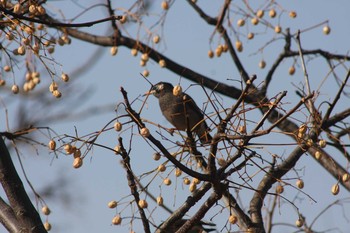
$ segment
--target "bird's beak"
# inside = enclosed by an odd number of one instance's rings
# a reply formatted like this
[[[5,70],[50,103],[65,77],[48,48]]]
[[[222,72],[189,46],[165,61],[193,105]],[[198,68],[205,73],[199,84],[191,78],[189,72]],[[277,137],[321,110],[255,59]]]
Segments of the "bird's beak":
[[[155,90],[151,90],[149,91],[142,95],[144,96],[153,95],[155,92]]]

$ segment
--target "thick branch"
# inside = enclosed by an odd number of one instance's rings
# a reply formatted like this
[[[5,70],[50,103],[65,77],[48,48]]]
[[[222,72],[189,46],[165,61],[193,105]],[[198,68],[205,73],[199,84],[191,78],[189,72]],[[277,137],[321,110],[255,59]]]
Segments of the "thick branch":
[[[47,233],[41,221],[40,217],[38,213],[31,202],[24,188],[21,180],[18,175],[6,146],[2,137],[0,137],[0,181],[6,194],[15,215],[22,228],[29,232],[36,233]]]

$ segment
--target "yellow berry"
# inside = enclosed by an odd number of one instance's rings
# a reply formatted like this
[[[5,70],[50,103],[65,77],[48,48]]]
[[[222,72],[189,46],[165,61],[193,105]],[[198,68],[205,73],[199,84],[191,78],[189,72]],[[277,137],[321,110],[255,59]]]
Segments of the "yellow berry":
[[[7,72],[11,71],[11,67],[9,65],[5,65],[3,68],[5,72]]]
[[[54,97],[59,98],[63,95],[62,94],[60,91],[56,90],[55,89],[52,93]]]
[[[68,82],[69,81],[69,77],[66,73],[62,73],[61,78],[64,82]]]
[[[122,124],[121,123],[117,121],[116,123],[115,121],[114,128],[115,130],[119,132],[120,131],[122,130]]]
[[[118,204],[117,201],[113,201],[115,200],[111,201],[108,203],[108,207],[110,208],[114,208],[117,207]]]
[[[161,157],[160,153],[154,153],[153,155],[153,159],[156,161],[158,161]]]
[[[195,183],[191,183],[189,187],[189,191],[192,192],[193,192],[197,189],[197,185]]]
[[[245,24],[245,20],[244,19],[240,19],[237,21],[237,25],[240,27],[244,26]]]
[[[122,146],[118,145],[114,147],[115,154],[120,154],[122,152],[121,147]]]
[[[116,46],[114,46],[110,48],[110,53],[113,57],[114,56],[116,55],[118,51],[118,47]]]
[[[142,74],[144,77],[148,77],[150,73],[147,69],[143,71]]]
[[[174,85],[173,92],[174,97],[175,96],[179,96],[182,92],[182,87],[180,85],[176,85],[175,87]]]
[[[344,175],[343,173],[342,180],[344,183],[350,180],[350,175],[347,173],[345,173]]]
[[[148,137],[150,134],[149,129],[145,127],[140,130],[140,134],[144,137]]]
[[[160,39],[161,38],[157,35],[153,37],[153,41],[155,44],[159,43]]]
[[[290,17],[292,18],[296,18],[297,17],[297,13],[295,11],[291,11],[289,14]]]
[[[220,46],[218,46],[215,51],[216,56],[219,57],[220,57],[223,51],[222,47]]]
[[[15,85],[12,85],[11,89],[14,94],[17,94],[19,92],[19,88],[18,85],[14,84]]]
[[[303,189],[304,185],[304,184],[303,180],[299,179],[298,179],[296,183],[296,184],[299,189]]]
[[[284,189],[285,188],[281,185],[277,185],[276,189],[276,193],[279,194],[283,193]]]
[[[51,212],[48,206],[44,205],[46,206],[43,206],[41,210],[44,215],[49,215]]]
[[[250,40],[254,38],[254,33],[250,33],[252,32],[248,33],[247,38]]]
[[[75,159],[74,157],[73,166],[73,167],[77,169],[78,168],[79,168],[83,165],[83,161],[81,157],[76,157]]]
[[[288,71],[288,72],[290,75],[294,75],[295,71],[295,67],[293,66],[291,66]]]
[[[303,226],[303,220],[299,218],[296,222],[297,223],[295,223],[297,227],[299,227]]]
[[[333,195],[337,195],[339,193],[340,189],[339,184],[335,184],[334,186],[333,184],[331,191]]]
[[[47,221],[44,223],[44,227],[46,231],[50,231],[52,227],[50,223]]]
[[[238,220],[237,216],[233,214],[229,216],[229,222],[232,224],[236,224]]]
[[[158,196],[156,200],[158,205],[163,205],[163,200],[162,196]]]
[[[211,50],[208,51],[208,56],[209,58],[213,58],[214,56],[214,52]]]
[[[264,15],[264,11],[262,10],[258,10],[256,14],[256,15],[258,18],[262,18]]]
[[[162,9],[164,10],[168,10],[169,9],[169,5],[167,1],[162,1],[161,6]]]
[[[112,224],[115,225],[120,225],[122,221],[122,219],[120,215],[116,215],[112,220]]]
[[[119,21],[122,25],[123,24],[127,21],[127,15],[123,15]]]
[[[183,181],[185,185],[189,185],[191,183],[189,179],[188,178],[184,178]]]
[[[243,46],[241,41],[236,41],[235,44],[237,51],[242,52],[243,50]]]
[[[51,150],[55,150],[56,148],[56,142],[54,140],[50,140],[48,144],[49,149]]]
[[[282,28],[280,27],[282,26],[277,25],[276,27],[275,25],[274,31],[277,33],[281,33]]]
[[[148,207],[148,204],[146,200],[142,199],[140,199],[138,203],[138,204],[142,209],[143,207],[143,209]]]
[[[259,19],[255,17],[251,19],[251,23],[254,25],[257,25],[259,23]]]
[[[160,61],[159,59],[159,64],[161,68],[162,66],[162,68],[166,66],[166,64],[165,60],[161,59]]]
[[[138,50],[134,48],[130,50],[132,51],[131,52],[132,56],[137,56],[138,52]]]
[[[274,18],[276,15],[276,11],[273,9],[272,8],[269,12],[269,16],[272,18]]]
[[[141,56],[141,60],[147,62],[149,59],[148,53],[143,53]]]
[[[327,144],[326,141],[327,140],[321,139],[321,141],[320,139],[318,143],[321,148],[325,148]]]
[[[179,168],[176,168],[175,171],[175,176],[177,177],[181,176],[182,172]]]
[[[330,34],[331,30],[329,26],[324,26],[323,29],[323,33],[326,35]]]
[[[321,157],[321,155],[320,151],[316,151],[315,153],[315,157],[318,161]]]
[[[163,181],[164,184],[168,186],[171,185],[171,180],[169,178],[165,178]]]
[[[164,172],[166,170],[166,166],[164,164],[160,164],[157,169],[159,172]]]
[[[262,59],[259,63],[259,67],[262,69],[264,69],[266,66],[266,62],[263,60]]]

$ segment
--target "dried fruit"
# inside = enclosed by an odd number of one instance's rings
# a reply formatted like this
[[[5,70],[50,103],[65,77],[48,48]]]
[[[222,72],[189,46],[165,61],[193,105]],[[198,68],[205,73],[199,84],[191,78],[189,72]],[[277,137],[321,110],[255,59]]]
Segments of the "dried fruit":
[[[116,55],[118,51],[118,47],[116,46],[114,46],[110,48],[110,53],[113,57],[114,56]]]
[[[254,33],[250,32],[249,34],[248,32],[247,38],[250,40],[254,38]]]
[[[326,35],[330,34],[331,30],[329,26],[327,25],[328,26],[324,26],[323,29],[323,33]]]
[[[138,203],[138,204],[140,208],[147,208],[148,206],[148,204],[146,200],[142,199],[140,199]]]
[[[174,85],[173,92],[174,97],[175,96],[179,96],[182,92],[182,87],[180,85],[176,85],[175,87]]]
[[[320,139],[318,143],[321,148],[325,148],[327,144],[326,141],[327,140],[321,139],[321,141]]]
[[[236,41],[235,44],[237,51],[242,52],[243,50],[243,46],[241,41]]]
[[[116,215],[112,220],[112,224],[115,225],[120,225],[122,221],[122,219],[120,215]]]
[[[181,176],[182,172],[179,168],[176,168],[175,171],[175,176],[177,177]]]
[[[171,185],[171,180],[169,178],[165,178],[163,181],[164,184],[168,186]]]
[[[269,12],[269,16],[272,18],[274,18],[276,15],[276,11],[273,9],[272,8]]]
[[[162,1],[161,6],[162,9],[164,10],[168,10],[169,9],[169,5],[167,1]]]
[[[208,51],[208,56],[209,58],[213,58],[214,56],[214,52],[211,50]]]
[[[164,68],[166,65],[166,64],[165,60],[161,59],[160,61],[159,59],[159,63],[160,67]]]
[[[240,19],[237,21],[237,25],[240,27],[244,26],[245,24],[245,20],[244,19]]]
[[[299,218],[300,219],[296,220],[295,225],[298,227],[302,227],[304,222],[303,220]]]
[[[144,137],[148,137],[150,134],[149,129],[145,127],[140,130],[140,134]]]
[[[321,155],[320,151],[316,151],[315,153],[315,157],[318,161],[321,157]]]
[[[191,183],[189,187],[189,191],[192,192],[193,192],[197,189],[197,185],[193,183]]]
[[[155,44],[159,43],[160,39],[161,38],[157,35],[153,37],[153,41]]]
[[[54,140],[50,140],[48,144],[49,149],[51,150],[55,150],[56,148],[56,142]]]
[[[44,227],[46,231],[50,231],[52,227],[50,223],[47,221],[44,223]]]
[[[191,183],[190,180],[191,179],[185,178],[184,177],[183,181],[185,185],[189,185]]]
[[[295,11],[291,11],[289,14],[290,17],[292,18],[296,18],[297,17],[297,13]]]
[[[237,216],[233,214],[229,216],[229,222],[232,224],[236,224],[238,220]]]
[[[264,11],[262,10],[258,10],[256,14],[256,15],[258,18],[262,18],[264,15]]]
[[[18,85],[14,84],[15,85],[12,85],[11,89],[14,94],[18,94],[19,90],[19,89]]]
[[[56,90],[55,89],[52,93],[54,97],[59,98],[63,95],[62,94],[60,91]]]
[[[141,56],[141,60],[147,62],[149,59],[148,53],[143,53]]]
[[[159,172],[164,172],[166,170],[166,166],[164,164],[160,164],[157,169]]]
[[[282,28],[280,27],[282,26],[277,25],[276,27],[275,25],[274,31],[277,33],[281,33]]]
[[[49,215],[51,212],[48,206],[44,205],[46,206],[43,206],[41,210],[44,215]]]
[[[266,62],[263,60],[262,59],[259,63],[259,67],[262,69],[264,69],[266,66]]]
[[[193,178],[192,181],[192,183],[197,184],[201,183],[200,182],[200,180],[196,178]]]
[[[122,130],[122,124],[121,123],[117,121],[116,123],[115,121],[114,128],[115,130],[119,132],[120,131]]]
[[[155,153],[153,154],[153,158],[156,162],[157,161],[161,158],[161,154],[159,153]]]
[[[350,180],[350,175],[347,173],[345,173],[344,175],[343,173],[342,180],[344,183]]]
[[[76,158],[74,158],[73,165],[73,167],[77,169],[78,168],[79,168],[83,165],[83,161],[82,158],[78,157]]]
[[[163,205],[163,200],[162,196],[158,196],[156,200],[157,204],[159,205]]]
[[[337,195],[339,193],[340,189],[338,182],[337,184],[333,185],[331,191],[333,195]]]
[[[251,19],[251,23],[254,25],[257,25],[259,23],[259,19],[255,17]]]
[[[11,71],[11,67],[9,65],[5,65],[3,68],[5,72],[7,72]]]
[[[81,150],[80,149],[76,149],[73,154],[73,156],[74,158],[81,157]]]
[[[127,15],[123,15],[119,21],[122,25],[123,24],[127,21]]]
[[[299,189],[303,189],[304,185],[304,184],[303,180],[299,179],[298,179],[296,183],[296,185]]]
[[[122,152],[121,147],[122,146],[118,145],[114,147],[115,154],[120,154]]]
[[[283,186],[279,184],[279,185],[276,186],[276,193],[279,194],[283,193],[284,189],[284,187]]]
[[[138,50],[134,48],[130,50],[132,51],[131,52],[132,56],[137,56],[138,52]]]
[[[108,203],[108,207],[110,208],[114,208],[117,207],[118,204],[117,201],[113,201],[115,200],[111,201]]]
[[[294,75],[295,71],[295,67],[293,66],[291,66],[288,71],[288,72],[290,75]]]
[[[147,69],[143,71],[142,74],[144,77],[148,77],[150,73]]]
[[[68,82],[69,81],[69,77],[66,73],[62,73],[61,75],[61,79],[65,82]]]

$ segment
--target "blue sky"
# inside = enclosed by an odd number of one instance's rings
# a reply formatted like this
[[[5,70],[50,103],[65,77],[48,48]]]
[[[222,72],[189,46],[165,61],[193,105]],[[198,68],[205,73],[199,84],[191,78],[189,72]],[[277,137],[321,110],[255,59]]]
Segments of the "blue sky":
[[[59,176],[65,178],[69,183],[59,191],[58,199],[46,201],[53,212],[48,218],[53,227],[52,232],[69,232],[73,233],[90,232],[128,232],[130,219],[124,219],[122,226],[111,226],[111,221],[116,211],[107,208],[107,202],[129,195],[125,173],[119,162],[120,158],[107,150],[96,147],[84,160],[84,165],[79,169],[72,169],[72,158],[60,155],[57,159],[45,150],[40,150],[39,156],[31,146],[21,157],[27,174],[34,187],[39,190],[49,183],[56,182]],[[131,57],[129,49],[120,47],[116,57],[109,56],[109,48],[99,47],[73,39],[71,45],[56,48],[55,60],[62,65],[55,68],[70,74],[82,65],[86,71],[79,77],[71,76],[71,81],[65,85],[76,85],[68,92],[62,92],[63,96],[71,96],[73,100],[84,88],[88,87],[88,101],[80,100],[69,109],[73,112],[95,106],[107,106],[111,108],[102,115],[90,113],[79,119],[63,120],[51,126],[59,134],[75,135],[75,126],[80,136],[101,129],[105,124],[116,116],[114,109],[115,105],[123,100],[119,89],[122,85],[128,92],[131,101],[148,90],[149,85],[139,74],[145,69],[139,66],[139,58]],[[209,40],[214,29],[204,23],[184,1],[175,1],[168,13],[165,26],[154,29],[162,38],[162,42],[157,49],[173,60],[198,72],[220,81],[231,79],[240,80],[237,70],[232,64],[227,53],[220,58],[209,59],[206,52],[211,48],[215,48],[220,38],[216,33],[211,44]],[[350,5],[349,1],[278,1],[286,10],[296,10],[298,17],[292,20],[286,15],[281,18],[281,24],[290,27],[292,33],[328,20],[332,31],[328,36],[323,35],[321,26],[301,34],[304,49],[322,49],[337,53],[348,53],[350,36],[348,9]],[[336,181],[331,177],[309,156],[304,156],[298,164],[298,169],[303,170],[305,185],[304,191],[317,201],[317,204],[306,196],[296,202],[302,213],[310,220],[329,204],[339,198],[350,196],[343,188],[338,196],[333,196],[330,192],[330,188]],[[255,52],[272,38],[273,34],[262,28],[255,30],[259,33],[253,41],[247,41],[241,36],[245,49],[239,55],[249,73],[258,75],[257,84],[261,82],[272,62],[278,55],[283,44],[282,39],[265,48],[263,54]],[[293,90],[293,85],[300,86],[303,82],[303,74],[299,65],[294,76],[288,76],[288,67],[293,64],[293,59],[284,62],[277,72],[269,90],[269,96],[273,97],[282,90]],[[133,169],[141,174],[157,167],[159,163],[152,160],[153,152],[141,138],[135,135],[131,156]],[[328,69],[324,61],[317,60],[309,63],[308,68],[312,89],[317,89],[321,79],[326,80],[320,91],[324,98],[332,99],[336,87],[326,76]],[[348,205],[342,210],[338,207],[331,209],[322,221],[318,222],[316,230],[321,230],[337,227],[345,233],[350,225],[343,217],[343,211],[349,219],[350,214]],[[147,67],[151,74],[149,78],[150,82],[167,81],[175,84],[180,81],[185,90],[191,83],[175,74],[161,68],[155,62],[149,61]],[[164,198],[170,199],[169,206],[174,209],[181,204],[188,194],[187,187],[182,187],[180,179],[169,187],[162,186],[161,191]],[[142,117],[170,127],[159,111],[158,104],[155,98],[150,97],[143,112]],[[82,10],[74,1],[64,2],[48,2],[53,12],[56,7],[61,7],[68,19]],[[297,218],[296,212],[288,204],[282,203],[280,213],[276,213],[276,222],[287,222],[293,224]],[[113,148],[117,143],[118,132],[107,132],[97,142]],[[104,17],[102,10],[94,10],[80,17],[79,22],[90,21]],[[188,93],[201,105],[205,96],[201,89],[197,86],[189,88]],[[155,21],[160,11],[160,0],[150,9],[152,17],[144,19],[147,26]],[[110,35],[108,23],[103,23],[87,30],[91,32]],[[200,6],[210,5],[210,14],[217,14],[221,6],[213,2],[199,1]],[[287,110],[297,101],[294,91],[290,91],[285,101]],[[244,190],[240,193],[246,207],[252,194],[249,190]],[[160,192],[160,179],[156,179],[152,188],[156,197]],[[9,106],[9,119],[16,119],[15,111],[18,105]],[[165,212],[158,209],[154,218],[166,219]],[[266,69],[262,70],[257,66],[262,57],[267,63]],[[284,194],[291,199],[295,198],[295,192],[291,189]],[[86,58],[100,54],[96,60],[86,64]],[[232,100],[222,98],[223,103],[227,106],[232,105]],[[276,149],[280,154],[287,153],[291,148]],[[59,201],[66,195],[71,196],[70,202]],[[135,35],[135,27],[126,28],[131,35]],[[79,2],[80,5],[90,6],[93,1]],[[134,230],[141,233],[141,224],[137,223]],[[120,1],[121,6],[128,8],[128,1]],[[339,109],[349,107],[344,100]],[[143,103],[137,100],[134,105],[136,109]],[[27,112],[29,116],[37,117],[35,112]],[[122,134],[127,144],[128,133]],[[242,28],[239,33],[246,33],[246,29]],[[233,16],[234,24],[239,17]],[[242,6],[241,1],[233,3]],[[63,101],[57,99],[57,106]],[[125,207],[121,206],[116,210],[120,211]],[[239,82],[231,82],[237,87]],[[219,224],[225,221],[216,219]],[[19,162],[15,159],[17,168]]]

